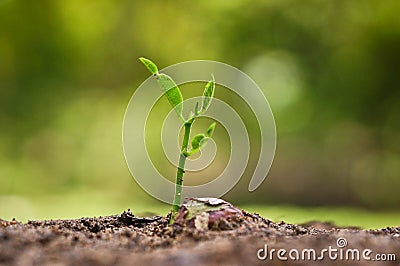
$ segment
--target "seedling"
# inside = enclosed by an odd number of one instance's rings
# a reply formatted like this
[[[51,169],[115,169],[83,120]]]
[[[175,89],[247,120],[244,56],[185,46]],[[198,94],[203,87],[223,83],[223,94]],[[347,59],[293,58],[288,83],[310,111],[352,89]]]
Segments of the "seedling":
[[[153,62],[148,59],[141,57],[139,59],[155,77],[158,83],[161,88],[180,119],[184,127],[184,136],[181,148],[181,152],[180,154],[176,177],[174,201],[172,208],[172,214],[170,222],[172,224],[181,204],[182,198],[182,194],[183,176],[185,172],[185,166],[186,158],[199,152],[204,146],[209,138],[211,138],[215,128],[216,124],[215,122],[210,125],[204,134],[201,133],[194,136],[191,141],[191,147],[189,147],[190,131],[195,119],[208,109],[214,94],[215,84],[214,75],[206,85],[202,97],[202,105],[200,108],[198,101],[196,104],[193,111],[191,111],[187,119],[184,118],[182,113],[183,107],[183,98],[179,88],[171,77],[163,73],[159,73],[157,66]]]

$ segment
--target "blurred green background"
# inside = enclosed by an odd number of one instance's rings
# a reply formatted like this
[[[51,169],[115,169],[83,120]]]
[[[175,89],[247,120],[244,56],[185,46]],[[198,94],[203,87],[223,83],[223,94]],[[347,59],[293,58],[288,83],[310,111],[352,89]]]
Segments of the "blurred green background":
[[[252,159],[241,182],[223,198],[272,218],[298,222],[315,219],[329,219],[341,224],[353,224],[369,227],[399,224],[400,150],[400,90],[399,86],[400,54],[400,2],[396,0],[376,1],[296,1],[292,0],[256,1],[243,0],[221,1],[105,1],[1,0],[0,8],[0,218],[35,219],[114,214],[130,207],[135,212],[165,213],[169,207],[147,196],[133,180],[125,163],[122,148],[121,131],[124,112],[133,91],[150,75],[136,58],[143,56],[150,58],[162,68],[185,60],[206,59],[221,61],[241,69],[257,82],[267,97],[274,113],[277,127],[277,147],[275,160],[268,177],[257,191],[248,194],[247,188],[256,157]],[[221,91],[216,97],[225,98]]]

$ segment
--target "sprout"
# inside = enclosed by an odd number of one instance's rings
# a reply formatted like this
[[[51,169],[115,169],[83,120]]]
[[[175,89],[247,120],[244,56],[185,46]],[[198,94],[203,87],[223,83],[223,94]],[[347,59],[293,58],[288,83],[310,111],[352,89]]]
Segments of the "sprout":
[[[183,103],[183,99],[182,94],[179,88],[172,78],[163,73],[159,73],[157,66],[153,62],[148,59],[141,57],[139,59],[155,77],[159,85],[180,119],[184,127],[184,138],[182,143],[176,177],[174,202],[172,208],[172,214],[170,222],[172,224],[181,204],[182,198],[182,193],[183,177],[185,170],[185,166],[186,158],[195,154],[201,150],[207,142],[207,140],[211,138],[215,128],[216,124],[215,122],[210,125],[204,134],[198,134],[191,139],[191,147],[189,147],[190,132],[192,125],[196,118],[206,111],[210,105],[214,94],[215,86],[215,80],[213,74],[210,81],[206,84],[202,98],[202,105],[199,109],[199,103],[197,102],[193,111],[190,112],[189,116],[186,120],[182,115]]]

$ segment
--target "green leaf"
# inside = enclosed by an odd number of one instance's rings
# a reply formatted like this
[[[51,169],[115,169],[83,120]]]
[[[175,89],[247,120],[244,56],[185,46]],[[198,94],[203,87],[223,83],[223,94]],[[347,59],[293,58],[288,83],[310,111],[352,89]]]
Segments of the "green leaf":
[[[197,134],[197,135],[193,137],[191,144],[192,149],[188,154],[188,156],[193,155],[204,147],[208,140],[213,134],[216,124],[215,122],[211,124],[206,131],[206,134]]]
[[[148,69],[153,75],[158,73],[158,69],[156,65],[151,61],[150,60],[143,57],[140,57],[139,59]]]
[[[213,134],[216,124],[215,122],[211,124],[206,131],[206,136],[210,138]]]
[[[206,84],[205,89],[203,93],[203,99],[202,112],[205,111],[206,111],[210,104],[214,94],[215,84],[215,80],[213,75],[212,74],[212,79]]]
[[[180,89],[172,79],[172,78],[165,74],[161,73],[156,76],[158,83],[164,92],[173,108],[174,108],[179,117],[183,119],[182,116],[182,111],[183,105],[182,107],[183,98]]]
[[[194,136],[191,142],[191,150],[188,152],[186,154],[187,157],[192,155],[198,152],[204,147],[207,142],[209,138],[209,137],[204,134],[200,133],[202,134],[196,134],[198,135]]]
[[[203,141],[207,138],[206,137],[205,135],[201,133],[202,134],[197,134],[197,135],[193,137],[191,144],[192,148],[192,150],[197,150],[201,147],[202,141]]]

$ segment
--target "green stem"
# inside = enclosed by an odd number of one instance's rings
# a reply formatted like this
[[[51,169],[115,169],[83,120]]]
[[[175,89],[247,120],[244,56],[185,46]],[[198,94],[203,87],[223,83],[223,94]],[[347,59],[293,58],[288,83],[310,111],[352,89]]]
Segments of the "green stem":
[[[175,193],[173,206],[172,210],[172,214],[171,218],[170,223],[172,223],[176,213],[177,213],[181,204],[182,196],[182,192],[183,176],[185,171],[184,169],[188,151],[188,145],[192,123],[193,122],[189,123],[185,123],[184,126],[185,130],[184,133],[184,137],[182,145],[181,153],[179,159],[178,167],[177,171],[176,180]]]

